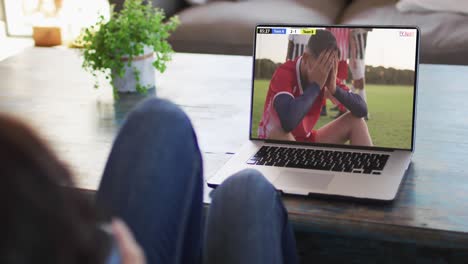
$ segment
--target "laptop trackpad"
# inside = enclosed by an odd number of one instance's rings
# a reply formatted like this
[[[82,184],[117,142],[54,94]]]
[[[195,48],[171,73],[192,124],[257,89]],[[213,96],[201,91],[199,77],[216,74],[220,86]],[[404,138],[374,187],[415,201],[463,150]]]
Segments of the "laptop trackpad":
[[[330,174],[326,174],[314,172],[290,171],[286,170],[281,172],[278,178],[274,181],[274,185],[279,189],[286,190],[307,190],[307,192],[314,190],[325,190],[333,179],[334,175]]]

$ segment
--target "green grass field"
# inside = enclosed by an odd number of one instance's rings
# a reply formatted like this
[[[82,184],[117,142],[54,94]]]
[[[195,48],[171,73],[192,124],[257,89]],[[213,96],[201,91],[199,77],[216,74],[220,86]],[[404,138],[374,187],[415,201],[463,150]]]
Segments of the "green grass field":
[[[368,108],[370,115],[370,120],[367,121],[371,137],[375,146],[398,148],[411,148],[411,136],[413,109],[412,110],[413,90],[412,86],[388,85],[378,85],[366,84],[368,103]],[[263,111],[265,99],[269,84],[269,80],[256,80],[254,84],[255,88],[254,93],[254,105],[252,131],[252,136],[257,137],[257,130]],[[321,117],[316,125],[316,129],[333,120],[337,112],[330,110],[334,105],[327,99],[328,116]]]

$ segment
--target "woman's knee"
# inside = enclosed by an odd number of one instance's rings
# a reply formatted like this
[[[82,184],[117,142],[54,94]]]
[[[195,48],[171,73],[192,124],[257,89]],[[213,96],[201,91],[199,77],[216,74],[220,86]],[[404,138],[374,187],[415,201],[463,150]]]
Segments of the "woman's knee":
[[[149,129],[153,126],[156,128],[171,129],[180,128],[180,126],[192,128],[191,123],[185,112],[179,107],[173,103],[167,100],[157,98],[153,97],[145,100],[138,104],[135,108],[129,115],[127,119],[130,120],[136,120],[139,122],[145,122],[145,126]]]
[[[154,97],[145,100],[138,104],[133,111],[134,112],[141,115],[147,115],[151,116],[160,115],[164,115],[172,118],[177,117],[186,117],[186,114],[178,106],[171,102],[167,100]]]
[[[216,196],[218,192],[220,197],[226,195],[232,199],[233,197],[239,201],[237,202],[252,202],[248,197],[254,196],[253,202],[263,203],[269,201],[273,201],[278,194],[274,187],[259,171],[252,169],[245,169],[235,174],[230,177],[224,182],[218,188],[215,192]]]
[[[238,186],[249,189],[250,188],[263,188],[274,189],[270,182],[264,177],[262,173],[257,170],[253,169],[245,169],[238,172],[230,177],[226,180],[225,185],[232,186]]]

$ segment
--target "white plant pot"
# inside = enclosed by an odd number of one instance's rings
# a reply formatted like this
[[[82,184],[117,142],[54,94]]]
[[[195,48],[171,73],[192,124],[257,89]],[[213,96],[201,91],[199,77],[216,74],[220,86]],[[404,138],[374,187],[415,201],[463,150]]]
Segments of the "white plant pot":
[[[114,85],[118,92],[136,92],[137,81],[136,81],[134,73],[134,67],[140,72],[140,84],[144,86],[144,87],[155,88],[155,70],[152,64],[154,61],[154,53],[151,47],[145,46],[143,54],[133,58],[131,66],[125,65],[125,74],[122,78],[118,76],[114,75],[112,79]],[[124,57],[121,59],[127,62],[128,58]]]

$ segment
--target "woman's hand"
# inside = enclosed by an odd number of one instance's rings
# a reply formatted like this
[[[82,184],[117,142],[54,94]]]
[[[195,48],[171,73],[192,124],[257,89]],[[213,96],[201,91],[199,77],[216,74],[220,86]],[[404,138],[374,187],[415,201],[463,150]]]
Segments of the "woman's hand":
[[[112,224],[112,232],[116,240],[119,251],[121,258],[121,264],[145,264],[146,262],[144,252],[135,240],[131,232],[124,222],[118,219],[113,219]]]

